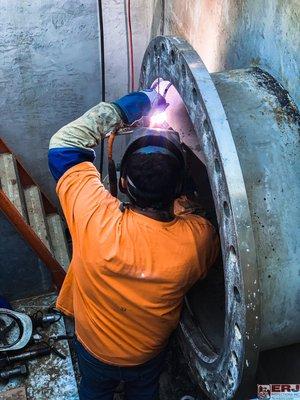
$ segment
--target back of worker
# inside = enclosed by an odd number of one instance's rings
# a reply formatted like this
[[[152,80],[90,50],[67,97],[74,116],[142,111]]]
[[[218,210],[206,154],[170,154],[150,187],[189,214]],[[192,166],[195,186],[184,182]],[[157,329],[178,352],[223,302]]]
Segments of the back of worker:
[[[69,270],[57,302],[57,307],[67,315],[74,316],[78,345],[79,362],[83,379],[80,395],[81,399],[111,399],[118,380],[130,381],[126,395],[128,399],[156,399],[161,358],[171,333],[178,324],[184,295],[199,278],[204,277],[215,259],[217,252],[217,239],[213,228],[208,221],[198,216],[189,215],[183,216],[160,217],[147,212],[147,208],[139,207],[132,192],[138,190],[127,176],[129,184],[124,177],[124,191],[127,187],[132,206],[124,206],[106,190],[92,161],[91,147],[98,143],[100,136],[108,133],[113,129],[140,117],[151,108],[153,92],[126,96],[114,104],[101,103],[82,117],[60,130],[51,140],[49,155],[49,164],[54,177],[58,179],[57,192],[71,233],[73,245],[73,255]],[[137,369],[138,376],[147,370],[148,378],[141,384],[134,374]],[[156,146],[148,146],[147,152],[164,152]],[[122,368],[120,375],[115,368]]]

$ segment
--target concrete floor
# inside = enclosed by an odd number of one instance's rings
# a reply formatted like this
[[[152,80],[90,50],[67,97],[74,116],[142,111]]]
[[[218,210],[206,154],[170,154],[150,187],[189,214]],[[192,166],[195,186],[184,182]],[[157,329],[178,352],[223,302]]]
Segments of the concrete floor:
[[[11,379],[7,384],[0,384],[0,394],[12,389],[26,386],[27,400],[79,400],[76,381],[72,362],[68,342],[64,340],[56,343],[55,346],[60,352],[66,356],[65,361],[54,354],[28,362],[29,376],[22,378]],[[30,316],[38,310],[42,310],[46,311],[49,307],[54,305],[55,301],[56,295],[50,294],[51,295],[38,296],[16,301],[11,304],[16,311],[24,312]],[[52,335],[63,335],[66,333],[63,318],[42,331],[46,338]]]

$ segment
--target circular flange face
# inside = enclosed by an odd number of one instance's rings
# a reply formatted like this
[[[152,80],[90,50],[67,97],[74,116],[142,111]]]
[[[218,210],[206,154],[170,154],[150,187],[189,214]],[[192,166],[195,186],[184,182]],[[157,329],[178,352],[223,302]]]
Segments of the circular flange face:
[[[145,53],[142,65],[140,80],[140,88],[149,88],[158,77],[172,83],[182,98],[196,133],[203,153],[213,195],[218,221],[224,269],[225,289],[225,322],[223,346],[217,354],[208,344],[199,328],[195,324],[188,309],[184,310],[179,329],[179,340],[194,378],[211,399],[231,399],[237,396],[238,387],[245,389],[255,373],[258,355],[259,325],[259,297],[252,294],[259,291],[254,239],[246,191],[240,164],[226,115],[216,89],[207,70],[199,56],[185,40],[175,37],[157,37],[151,41]]]
[[[25,314],[21,313],[8,309],[0,308],[0,319],[2,320],[1,327],[1,339],[0,352],[19,350],[25,347],[28,343],[31,337],[33,328],[31,318]]]

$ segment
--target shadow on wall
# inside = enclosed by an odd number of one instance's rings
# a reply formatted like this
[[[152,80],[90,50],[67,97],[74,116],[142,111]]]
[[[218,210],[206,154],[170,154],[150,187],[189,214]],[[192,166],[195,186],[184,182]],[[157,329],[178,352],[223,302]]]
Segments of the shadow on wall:
[[[288,91],[298,106],[300,106],[300,93],[297,89],[300,83],[300,42],[299,38],[300,24],[300,8],[298,0],[263,0],[259,1],[247,0],[192,0],[185,2],[178,0],[166,2],[165,17],[165,35],[178,35],[186,38],[199,54],[210,72],[248,67],[252,65],[261,67],[275,77]],[[157,0],[153,19],[152,34],[158,34],[159,19],[157,14],[161,15],[161,8],[162,0]]]

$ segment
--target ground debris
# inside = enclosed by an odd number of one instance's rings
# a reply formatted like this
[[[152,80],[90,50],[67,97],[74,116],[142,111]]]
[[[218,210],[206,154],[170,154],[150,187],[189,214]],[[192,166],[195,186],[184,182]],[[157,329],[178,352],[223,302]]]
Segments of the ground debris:
[[[0,394],[0,400],[27,400],[26,392],[26,388],[24,387],[20,387],[1,393]]]

